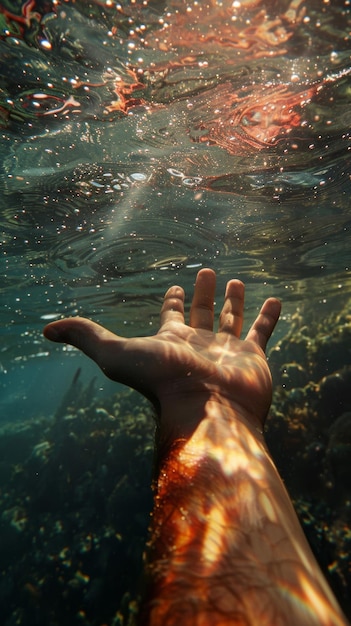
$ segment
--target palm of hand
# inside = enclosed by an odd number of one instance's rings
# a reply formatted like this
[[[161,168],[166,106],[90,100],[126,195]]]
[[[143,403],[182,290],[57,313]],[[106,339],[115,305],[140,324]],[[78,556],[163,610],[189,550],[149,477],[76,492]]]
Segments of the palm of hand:
[[[146,395],[148,389],[163,404],[176,402],[180,396],[191,398],[192,394],[216,395],[236,404],[246,412],[252,412],[264,422],[271,400],[271,376],[264,353],[258,344],[251,340],[242,341],[234,335],[226,332],[215,333],[209,330],[190,327],[180,323],[171,322],[164,325],[156,336],[136,340],[130,347],[134,354],[132,370],[129,375],[142,369],[144,373],[136,377],[132,385]]]

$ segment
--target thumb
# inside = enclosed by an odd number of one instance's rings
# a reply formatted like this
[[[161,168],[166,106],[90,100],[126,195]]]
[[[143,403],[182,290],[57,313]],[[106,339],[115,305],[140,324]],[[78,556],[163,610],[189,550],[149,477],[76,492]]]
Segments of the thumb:
[[[46,338],[52,341],[60,343],[67,343],[79,349],[98,364],[104,372],[109,369],[111,357],[111,351],[113,351],[114,362],[119,350],[123,345],[126,340],[118,336],[96,323],[85,318],[77,317],[72,318],[68,318],[50,323],[43,329],[43,333]]]
[[[159,361],[152,358],[152,349],[150,354],[148,349],[150,345],[148,338],[130,339],[118,336],[96,323],[85,318],[75,317],[53,322],[47,325],[43,331],[45,337],[51,341],[73,345],[97,363],[106,376],[115,381],[132,387],[147,397],[157,408],[159,403],[153,390],[156,381],[154,363],[160,368]]]

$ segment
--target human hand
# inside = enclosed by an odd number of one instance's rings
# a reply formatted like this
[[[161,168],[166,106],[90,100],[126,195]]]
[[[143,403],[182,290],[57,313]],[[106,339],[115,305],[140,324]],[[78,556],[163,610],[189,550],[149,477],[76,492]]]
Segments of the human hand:
[[[71,344],[81,350],[96,362],[108,377],[138,390],[153,402],[159,413],[161,426],[164,431],[174,432],[174,437],[186,437],[201,419],[203,407],[209,397],[219,403],[228,404],[256,426],[262,427],[270,405],[272,392],[271,377],[264,351],[280,314],[280,302],[273,298],[266,300],[244,341],[239,339],[243,325],[244,287],[242,281],[232,280],[227,283],[224,304],[220,315],[218,333],[213,332],[214,317],[215,273],[209,269],[201,269],[197,276],[190,313],[189,326],[184,322],[184,290],[176,285],[166,292],[161,312],[161,324],[157,335],[149,337],[124,338],[85,318],[69,318],[53,322],[45,327],[44,335],[53,341]]]

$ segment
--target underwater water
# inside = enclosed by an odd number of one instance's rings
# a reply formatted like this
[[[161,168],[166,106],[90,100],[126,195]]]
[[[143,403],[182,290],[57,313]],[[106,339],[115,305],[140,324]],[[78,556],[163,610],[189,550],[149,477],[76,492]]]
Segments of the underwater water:
[[[171,284],[182,284],[189,296],[199,267],[212,266],[218,274],[218,307],[227,278],[238,277],[246,283],[247,326],[266,297],[273,295],[283,299],[283,314],[269,354],[276,389],[267,433],[271,447],[315,552],[346,613],[351,617],[351,472],[348,461],[351,450],[351,266],[350,243],[351,4],[349,0],[193,1],[36,0],[0,1],[0,187],[1,245],[0,472],[2,574],[0,596],[4,625],[127,624],[136,598],[135,573],[140,566],[151,496],[148,487],[151,470],[152,424],[149,407],[142,399],[108,382],[73,349],[48,343],[41,332],[47,321],[77,314],[92,318],[126,336],[156,333],[163,294]]]

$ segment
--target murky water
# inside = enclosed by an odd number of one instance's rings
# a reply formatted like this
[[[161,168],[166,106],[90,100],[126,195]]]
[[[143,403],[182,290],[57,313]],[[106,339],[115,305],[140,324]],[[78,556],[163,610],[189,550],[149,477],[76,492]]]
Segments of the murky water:
[[[46,343],[40,332],[46,321],[77,313],[92,318],[125,335],[156,332],[162,295],[169,285],[179,282],[189,294],[198,268],[211,265],[218,273],[218,295],[229,277],[239,277],[247,283],[248,322],[266,296],[275,295],[283,300],[283,318],[276,338],[287,332],[293,315],[298,308],[305,322],[341,310],[351,296],[350,218],[351,28],[350,1],[314,0],[191,2],[182,1],[44,0],[30,2],[0,1],[0,143],[1,297],[1,421],[54,411],[73,374],[79,358],[72,351]],[[47,383],[45,399],[41,391],[43,376]]]

